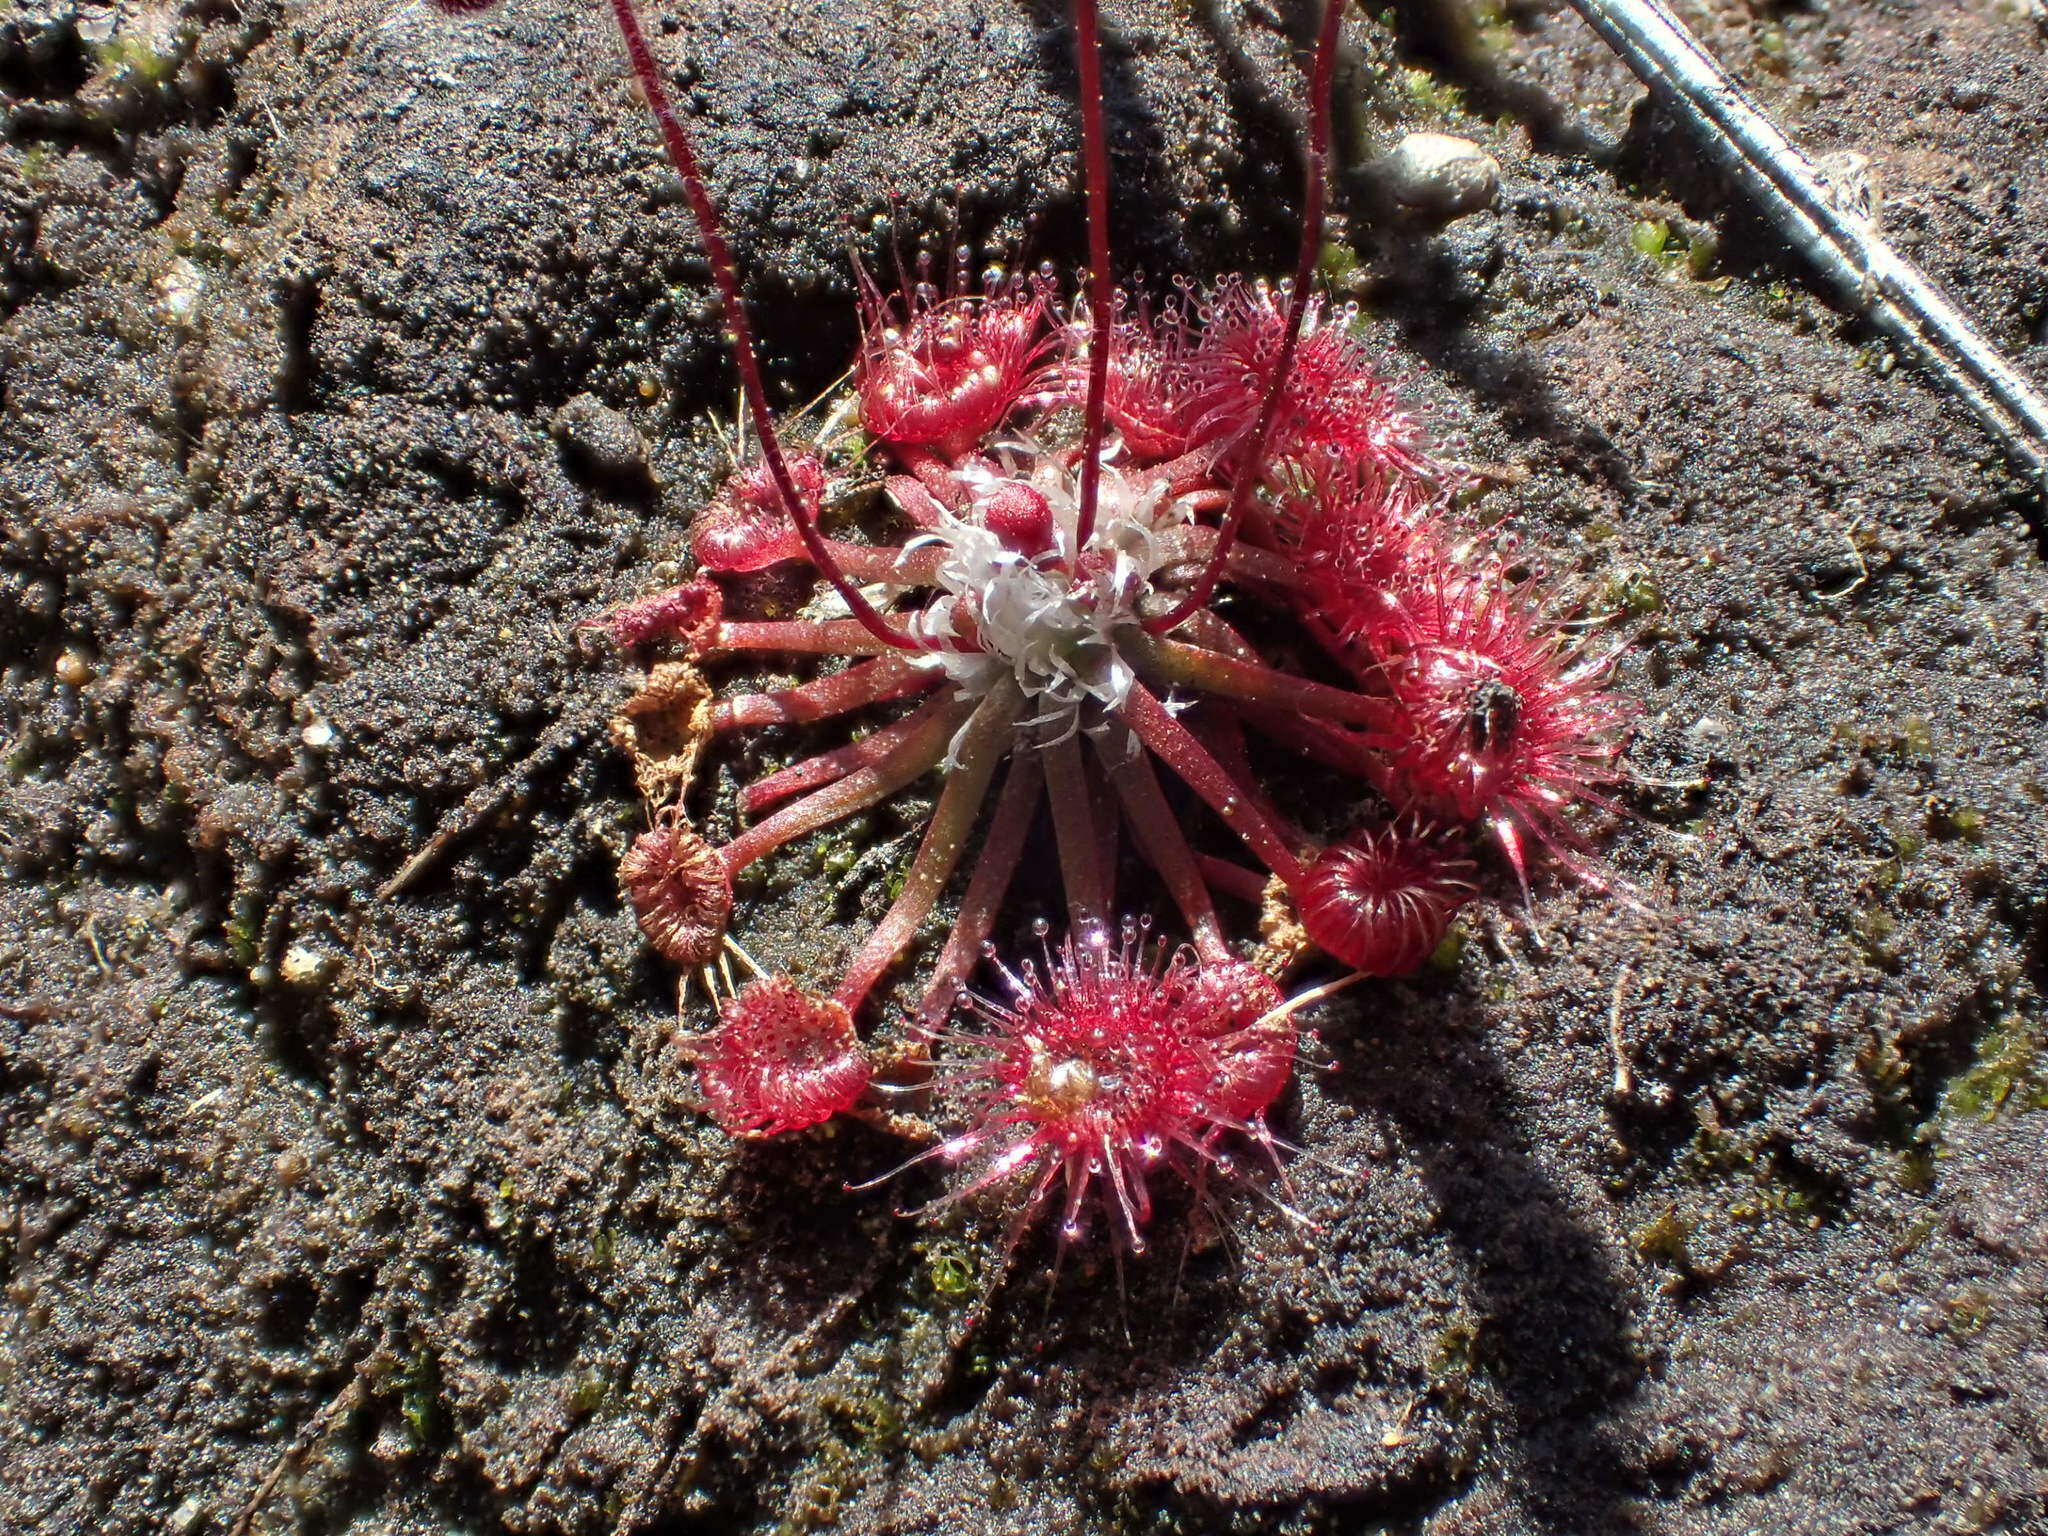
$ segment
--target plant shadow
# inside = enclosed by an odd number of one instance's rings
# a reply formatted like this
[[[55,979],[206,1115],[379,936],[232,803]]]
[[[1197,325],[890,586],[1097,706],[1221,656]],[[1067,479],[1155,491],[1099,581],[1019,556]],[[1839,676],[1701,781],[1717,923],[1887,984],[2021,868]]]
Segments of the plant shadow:
[[[1511,1083],[1483,1028],[1483,1011],[1474,999],[1455,993],[1403,1010],[1376,1025],[1357,1012],[1358,1031],[1345,1042],[1326,1092],[1391,1121],[1416,1160],[1442,1227],[1460,1258],[1479,1323],[1471,1358],[1500,1387],[1512,1432],[1499,1441],[1512,1491],[1534,1530],[1579,1536],[1631,1529],[1625,1502],[1638,1491],[1621,1483],[1626,1460],[1611,1418],[1643,1372],[1632,1341],[1633,1285],[1615,1270],[1612,1254],[1531,1149],[1540,1138],[1557,1135],[1549,1116],[1517,1104],[1525,1092]]]

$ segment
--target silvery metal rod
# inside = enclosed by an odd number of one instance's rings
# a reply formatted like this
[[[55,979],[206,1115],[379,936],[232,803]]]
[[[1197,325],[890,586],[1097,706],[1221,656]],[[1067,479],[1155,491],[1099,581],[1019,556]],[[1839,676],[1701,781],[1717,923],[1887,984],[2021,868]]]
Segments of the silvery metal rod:
[[[1793,247],[1832,280],[1847,305],[1890,335],[1971,406],[1983,423],[2038,481],[2048,485],[2048,402],[1944,296],[1924,274],[1878,234],[1871,223],[1840,207],[1816,165],[1784,135],[1661,0],[1571,0],[1575,8],[1664,104],[1694,131],[1758,200]]]

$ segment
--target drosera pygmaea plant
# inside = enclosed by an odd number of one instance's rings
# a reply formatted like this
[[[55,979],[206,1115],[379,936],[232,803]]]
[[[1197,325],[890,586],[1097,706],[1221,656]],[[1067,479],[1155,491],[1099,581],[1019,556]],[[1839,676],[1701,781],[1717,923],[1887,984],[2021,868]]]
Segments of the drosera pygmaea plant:
[[[695,580],[616,609],[602,621],[622,648],[680,652],[656,669],[663,694],[690,700],[689,745],[762,726],[890,714],[866,734],[746,785],[740,802],[754,824],[714,848],[687,819],[688,770],[670,779],[620,873],[649,939],[720,1002],[717,1024],[688,1041],[711,1113],[736,1136],[780,1135],[860,1107],[875,1089],[857,1025],[884,978],[931,919],[979,829],[982,850],[895,1058],[915,1089],[933,1088],[960,1126],[924,1156],[966,1167],[962,1194],[1030,1175],[1020,1223],[1060,1192],[1062,1241],[1079,1232],[1096,1189],[1126,1247],[1143,1249],[1150,1167],[1174,1161],[1201,1179],[1229,1134],[1273,1146],[1264,1116],[1292,1076],[1298,1011],[1329,988],[1285,998],[1275,976],[1318,949],[1359,975],[1402,976],[1422,966],[1481,884],[1474,845],[1490,839],[1524,891],[1541,849],[1597,880],[1570,813],[1621,778],[1628,708],[1605,690],[1617,648],[1586,638],[1567,605],[1525,574],[1513,546],[1462,525],[1450,508],[1457,482],[1351,334],[1351,314],[1316,293],[1341,3],[1324,7],[1310,65],[1301,241],[1293,278],[1276,286],[1233,277],[1155,308],[1115,288],[1107,234],[1108,165],[1095,0],[1074,0],[1089,269],[1071,297],[1050,269],[970,283],[963,254],[941,287],[926,268],[890,296],[856,266],[863,332],[852,397],[900,539],[864,545],[827,538],[820,521],[835,480],[825,452],[789,453],[769,409],[734,260],[632,0],[609,0],[632,69],[685,191],[714,277],[760,461],[737,468],[694,527]],[[830,997],[765,972],[739,984],[727,934],[734,877],[782,846],[885,801],[935,771],[943,786],[899,895],[855,950]],[[1020,966],[997,965],[1010,1001],[968,994],[969,1029],[950,1029],[1045,805],[1069,932]],[[1253,765],[1275,749],[1356,786],[1352,829],[1327,843],[1288,819]],[[791,561],[810,564],[823,582],[811,610],[793,620],[726,616],[734,579]],[[695,669],[752,653],[844,661],[790,688],[715,696]],[[1125,836],[1178,913],[1187,941],[1141,939],[1117,901]],[[1223,921],[1235,903],[1261,914],[1256,969]],[[1294,637],[1278,652],[1253,643],[1242,613]],[[1309,677],[1281,658],[1319,650],[1338,684]],[[1212,814],[1208,825],[1175,800],[1172,781]]]

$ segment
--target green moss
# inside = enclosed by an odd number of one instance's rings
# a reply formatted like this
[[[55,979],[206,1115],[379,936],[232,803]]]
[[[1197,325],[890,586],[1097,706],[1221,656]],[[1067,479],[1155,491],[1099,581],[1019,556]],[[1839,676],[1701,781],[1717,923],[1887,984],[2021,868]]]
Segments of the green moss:
[[[1982,841],[1985,824],[1985,814],[1978,808],[1938,798],[1929,804],[1927,815],[1927,830],[1931,836],[1944,840],[1959,839],[1974,843]]]
[[[1934,758],[1932,730],[1928,721],[1919,715],[1907,715],[1894,720],[1869,723],[1837,721],[1831,729],[1831,739],[1838,748],[1874,761],[1909,767],[1924,767],[1932,763]]]
[[[833,436],[826,458],[828,463],[834,467],[864,463],[872,446],[871,440],[865,431],[855,426],[849,426],[842,429]]]
[[[1682,1273],[1690,1272],[1692,1265],[1688,1245],[1691,1227],[1673,1205],[1655,1220],[1638,1229],[1632,1236],[1632,1245],[1639,1257]]]
[[[1464,951],[1469,941],[1469,933],[1463,921],[1459,920],[1452,923],[1426,963],[1430,969],[1442,974],[1454,974],[1458,971]]]
[[[962,1244],[943,1239],[923,1246],[927,1277],[932,1290],[938,1296],[948,1301],[956,1301],[972,1293],[976,1284],[976,1272],[971,1256]]]
[[[848,1495],[859,1487],[860,1477],[854,1455],[842,1441],[830,1440],[821,1447],[807,1477],[792,1490],[784,1518],[777,1528],[781,1536],[795,1536],[838,1523],[840,1509]]]
[[[180,63],[180,52],[175,45],[159,51],[155,40],[137,31],[121,34],[94,46],[93,50],[99,71],[112,77],[120,83],[138,87],[152,87],[163,83],[175,73]]]
[[[873,824],[869,815],[857,814],[817,838],[814,843],[812,853],[813,866],[818,872],[835,877],[842,876],[851,871],[872,840]]]
[[[1665,253],[1672,234],[1668,220],[1640,220],[1631,228],[1630,243],[1638,253],[1654,259],[1661,258]]]
[[[884,1456],[892,1454],[902,1445],[905,1433],[905,1423],[898,1406],[887,1398],[877,1395],[861,1401],[848,1421],[860,1448],[874,1454]]]
[[[1987,1122],[2029,1110],[2048,1108],[2048,1078],[2040,1062],[2040,1040],[2014,1020],[1987,1031],[1980,1040],[1975,1062],[1948,1082],[1940,1101],[1939,1116],[1952,1120],[1972,1119]]]
[[[1924,1193],[1933,1187],[1934,1179],[1934,1153],[1932,1148],[1925,1146],[1914,1146],[1900,1151],[1893,1160],[1890,1172],[1894,1185],[1909,1193]]]
[[[1740,1172],[1752,1171],[1756,1167],[1758,1151],[1756,1141],[1721,1125],[1717,1119],[1701,1124],[1680,1165],[1697,1180],[1705,1181]]]
[[[1478,0],[1470,9],[1479,48],[1488,55],[1500,55],[1510,51],[1516,42],[1516,30],[1504,4],[1497,0]]]
[[[1341,293],[1351,286],[1357,276],[1360,264],[1356,251],[1338,241],[1325,241],[1318,255],[1318,272],[1331,289]]]
[[[1605,594],[1607,605],[1620,612],[1635,616],[1641,616],[1661,610],[1663,603],[1661,591],[1652,574],[1645,569],[1639,567],[1613,574],[1608,581]]]
[[[1973,1533],[2017,1529],[2008,1519],[2012,1512],[2005,1494],[1995,1488],[1986,1487],[1977,1489],[1961,1510],[1959,1530],[1965,1533]]]
[[[1866,960],[1882,969],[1891,969],[1898,963],[1901,951],[1896,939],[1897,921],[1890,913],[1873,904],[1858,912],[1852,922],[1851,938]]]
[[[1718,266],[1719,248],[1718,240],[1710,230],[1701,230],[1690,238],[1684,254],[1685,274],[1694,281],[1715,291],[1725,289],[1729,284],[1729,278],[1714,276]]]
[[[1892,1246],[1890,1253],[1894,1260],[1903,1259],[1916,1251],[1939,1226],[1939,1219],[1931,1213],[1923,1213],[1911,1223]]]
[[[1471,1317],[1458,1317],[1447,1325],[1437,1336],[1425,1369],[1433,1384],[1462,1383],[1477,1369],[1481,1338],[1481,1324]]]
[[[1893,1036],[1873,1034],[1856,1053],[1855,1064],[1867,1087],[1880,1120],[1895,1140],[1909,1129],[1911,1118],[1911,1067]]]
[[[1708,229],[1682,230],[1663,218],[1639,220],[1631,226],[1629,237],[1631,247],[1639,254],[1655,262],[1670,277],[1688,279],[1716,293],[1730,285],[1727,277],[1715,277],[1719,254],[1718,240]]]
[[[1817,1228],[1837,1214],[1837,1202],[1760,1124],[1730,1129],[1712,1117],[1702,1125],[1680,1166],[1702,1183],[1732,1183],[1736,1188],[1725,1210],[1732,1220],[1754,1225],[1776,1219],[1809,1229]]]
[[[1823,1224],[1827,1213],[1819,1196],[1812,1191],[1790,1185],[1772,1185],[1763,1190],[1762,1203],[1765,1209],[1776,1212],[1796,1224],[1816,1228]]]
[[[260,916],[248,905],[239,905],[236,911],[223,925],[223,934],[231,954],[239,966],[246,970],[255,965],[259,954]]]
[[[1952,1338],[1966,1338],[1982,1331],[1990,1322],[1995,1312],[1990,1293],[1976,1287],[1968,1287],[1943,1302],[1938,1327]]]
[[[414,1446],[425,1447],[438,1438],[443,1422],[443,1412],[441,1400],[442,1379],[437,1356],[429,1349],[421,1346],[398,1378],[400,1411]]]
[[[1441,80],[1424,68],[1410,67],[1401,71],[1401,83],[1410,100],[1420,107],[1444,116],[1463,114],[1467,109],[1462,91],[1457,87]]]

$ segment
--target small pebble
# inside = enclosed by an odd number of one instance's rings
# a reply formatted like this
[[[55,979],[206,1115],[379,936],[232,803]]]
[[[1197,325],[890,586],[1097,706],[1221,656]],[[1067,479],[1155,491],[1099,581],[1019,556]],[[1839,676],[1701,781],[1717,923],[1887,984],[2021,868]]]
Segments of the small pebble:
[[[1400,204],[1446,218],[1472,213],[1491,205],[1498,191],[1500,166],[1492,156],[1470,140],[1429,131],[1407,134],[1386,161],[1392,193]]]
[[[316,720],[303,727],[301,734],[301,741],[308,749],[323,750],[332,745],[336,734],[331,724],[323,720]]]
[[[279,973],[281,980],[294,987],[311,987],[323,984],[331,978],[337,968],[336,958],[332,954],[304,945],[294,945],[287,949],[281,959]]]
[[[190,329],[197,318],[204,286],[203,275],[198,267],[187,258],[179,257],[173,259],[156,284],[163,312],[173,326]]]
[[[643,437],[626,417],[586,392],[571,399],[556,412],[550,424],[554,437],[592,469],[607,476],[622,477],[646,472],[647,447]]]
[[[377,1462],[387,1467],[396,1466],[413,1456],[417,1447],[401,1426],[394,1422],[385,1425],[370,1446],[370,1455]]]
[[[93,666],[86,656],[76,650],[63,652],[55,662],[54,671],[57,681],[63,685],[75,688],[83,687],[92,680],[95,674]]]
[[[1733,737],[1730,725],[1726,721],[1710,716],[1705,716],[1684,730],[1684,735],[1694,753],[1713,753],[1724,749]]]

